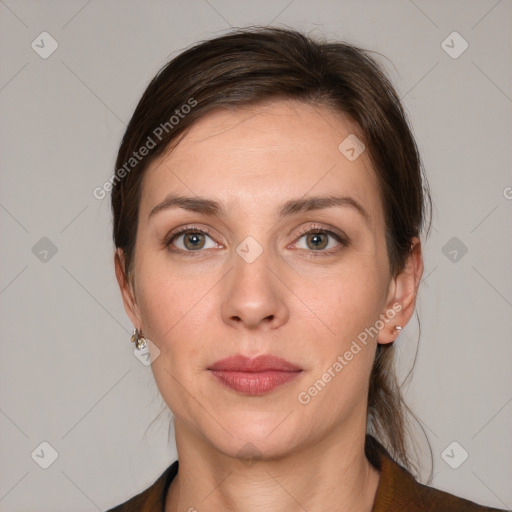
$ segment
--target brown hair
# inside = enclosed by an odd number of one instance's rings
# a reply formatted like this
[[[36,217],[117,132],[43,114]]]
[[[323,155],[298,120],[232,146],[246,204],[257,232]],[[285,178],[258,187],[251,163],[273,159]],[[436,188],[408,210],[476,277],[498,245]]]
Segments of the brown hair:
[[[427,207],[431,208],[431,200],[416,144],[399,98],[382,67],[367,51],[343,42],[324,42],[291,29],[256,27],[247,27],[194,45],[168,62],[151,81],[138,103],[121,142],[116,162],[116,172],[112,190],[113,234],[115,246],[124,250],[126,275],[131,277],[142,182],[145,170],[154,159],[177,144],[195,122],[211,111],[222,108],[239,108],[278,99],[292,99],[326,107],[356,123],[357,135],[365,144],[378,180],[385,214],[387,251],[393,277],[402,270],[410,250],[411,238],[418,236],[423,227]],[[393,457],[410,470],[413,466],[406,448],[406,408],[394,371],[394,346],[379,344],[370,378],[368,402],[369,428],[387,448]],[[149,148],[144,158],[139,158],[138,150],[143,147]]]

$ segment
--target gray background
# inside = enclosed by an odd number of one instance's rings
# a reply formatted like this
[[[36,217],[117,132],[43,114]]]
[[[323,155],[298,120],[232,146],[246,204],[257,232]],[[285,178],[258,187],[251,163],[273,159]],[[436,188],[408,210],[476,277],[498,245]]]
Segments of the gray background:
[[[120,138],[144,87],[167,59],[195,41],[223,33],[231,27],[252,24],[282,24],[345,40],[379,52],[409,112],[435,200],[434,227],[425,247],[425,271],[418,308],[422,329],[417,363],[405,393],[427,434],[434,453],[434,486],[500,508],[512,508],[512,393],[511,378],[512,238],[511,110],[512,104],[512,2],[508,1],[333,1],[277,0],[256,2],[219,0],[163,1],[0,1],[1,71],[0,86],[2,173],[0,195],[1,250],[0,293],[2,327],[0,369],[0,510],[5,511],[94,511],[109,508],[150,485],[175,457],[175,447],[166,445],[170,415],[166,411],[147,429],[163,406],[150,370],[134,357],[129,339],[132,327],[124,312],[113,269],[109,197],[97,201],[91,192],[111,175]],[[400,336],[402,376],[410,369],[418,338],[418,327],[415,318]],[[443,49],[442,42],[455,30],[470,44],[467,50],[455,59]],[[32,40],[42,46],[40,34],[45,30],[59,43],[56,51],[45,60],[31,46]],[[455,440],[470,457],[455,470],[447,464],[459,462],[463,453],[458,446],[442,458],[442,452]],[[39,446],[46,440],[59,455],[47,470],[38,464],[51,461],[51,449]],[[460,52],[462,40],[453,38],[444,43]],[[425,447],[420,430],[414,430],[419,443]],[[425,477],[430,468],[425,456]]]

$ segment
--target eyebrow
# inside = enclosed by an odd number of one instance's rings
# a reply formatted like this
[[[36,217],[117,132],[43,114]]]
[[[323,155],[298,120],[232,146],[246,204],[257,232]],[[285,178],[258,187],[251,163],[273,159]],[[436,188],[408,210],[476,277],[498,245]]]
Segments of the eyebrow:
[[[291,199],[284,203],[278,210],[278,217],[281,219],[295,214],[300,213],[336,207],[347,207],[352,208],[360,214],[369,225],[371,224],[370,216],[366,209],[354,198],[347,196],[330,196],[317,196],[306,198]],[[177,207],[194,212],[213,216],[226,217],[226,213],[221,204],[214,200],[197,196],[193,197],[179,196],[170,194],[160,203],[153,207],[148,217],[150,217],[161,211]]]

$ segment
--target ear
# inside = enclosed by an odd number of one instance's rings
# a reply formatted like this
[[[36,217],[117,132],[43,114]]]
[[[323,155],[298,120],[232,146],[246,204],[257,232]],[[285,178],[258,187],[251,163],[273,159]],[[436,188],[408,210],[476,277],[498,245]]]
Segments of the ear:
[[[132,284],[125,272],[125,259],[123,249],[117,248],[114,255],[115,272],[122,296],[125,310],[135,328],[141,329],[141,318],[140,311],[137,304]]]
[[[403,269],[398,275],[391,279],[389,287],[387,304],[381,315],[384,320],[384,327],[380,330],[376,341],[381,344],[385,344],[393,342],[397,337],[399,333],[395,328],[398,326],[405,327],[414,313],[415,306],[418,289],[423,272],[423,259],[420,239],[416,237],[411,240],[411,248]]]

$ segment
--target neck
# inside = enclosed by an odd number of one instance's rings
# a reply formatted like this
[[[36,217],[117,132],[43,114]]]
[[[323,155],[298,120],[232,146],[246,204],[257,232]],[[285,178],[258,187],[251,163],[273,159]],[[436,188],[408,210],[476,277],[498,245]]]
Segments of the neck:
[[[170,487],[166,499],[165,512],[191,512],[203,510],[237,512],[269,511],[278,512],[349,510],[357,512],[371,512],[378,485],[379,473],[366,458],[364,453],[365,431],[349,436],[334,431],[320,442],[279,458],[244,460],[226,455],[213,448],[202,438],[188,429],[176,419],[176,442],[179,461],[179,470]]]

